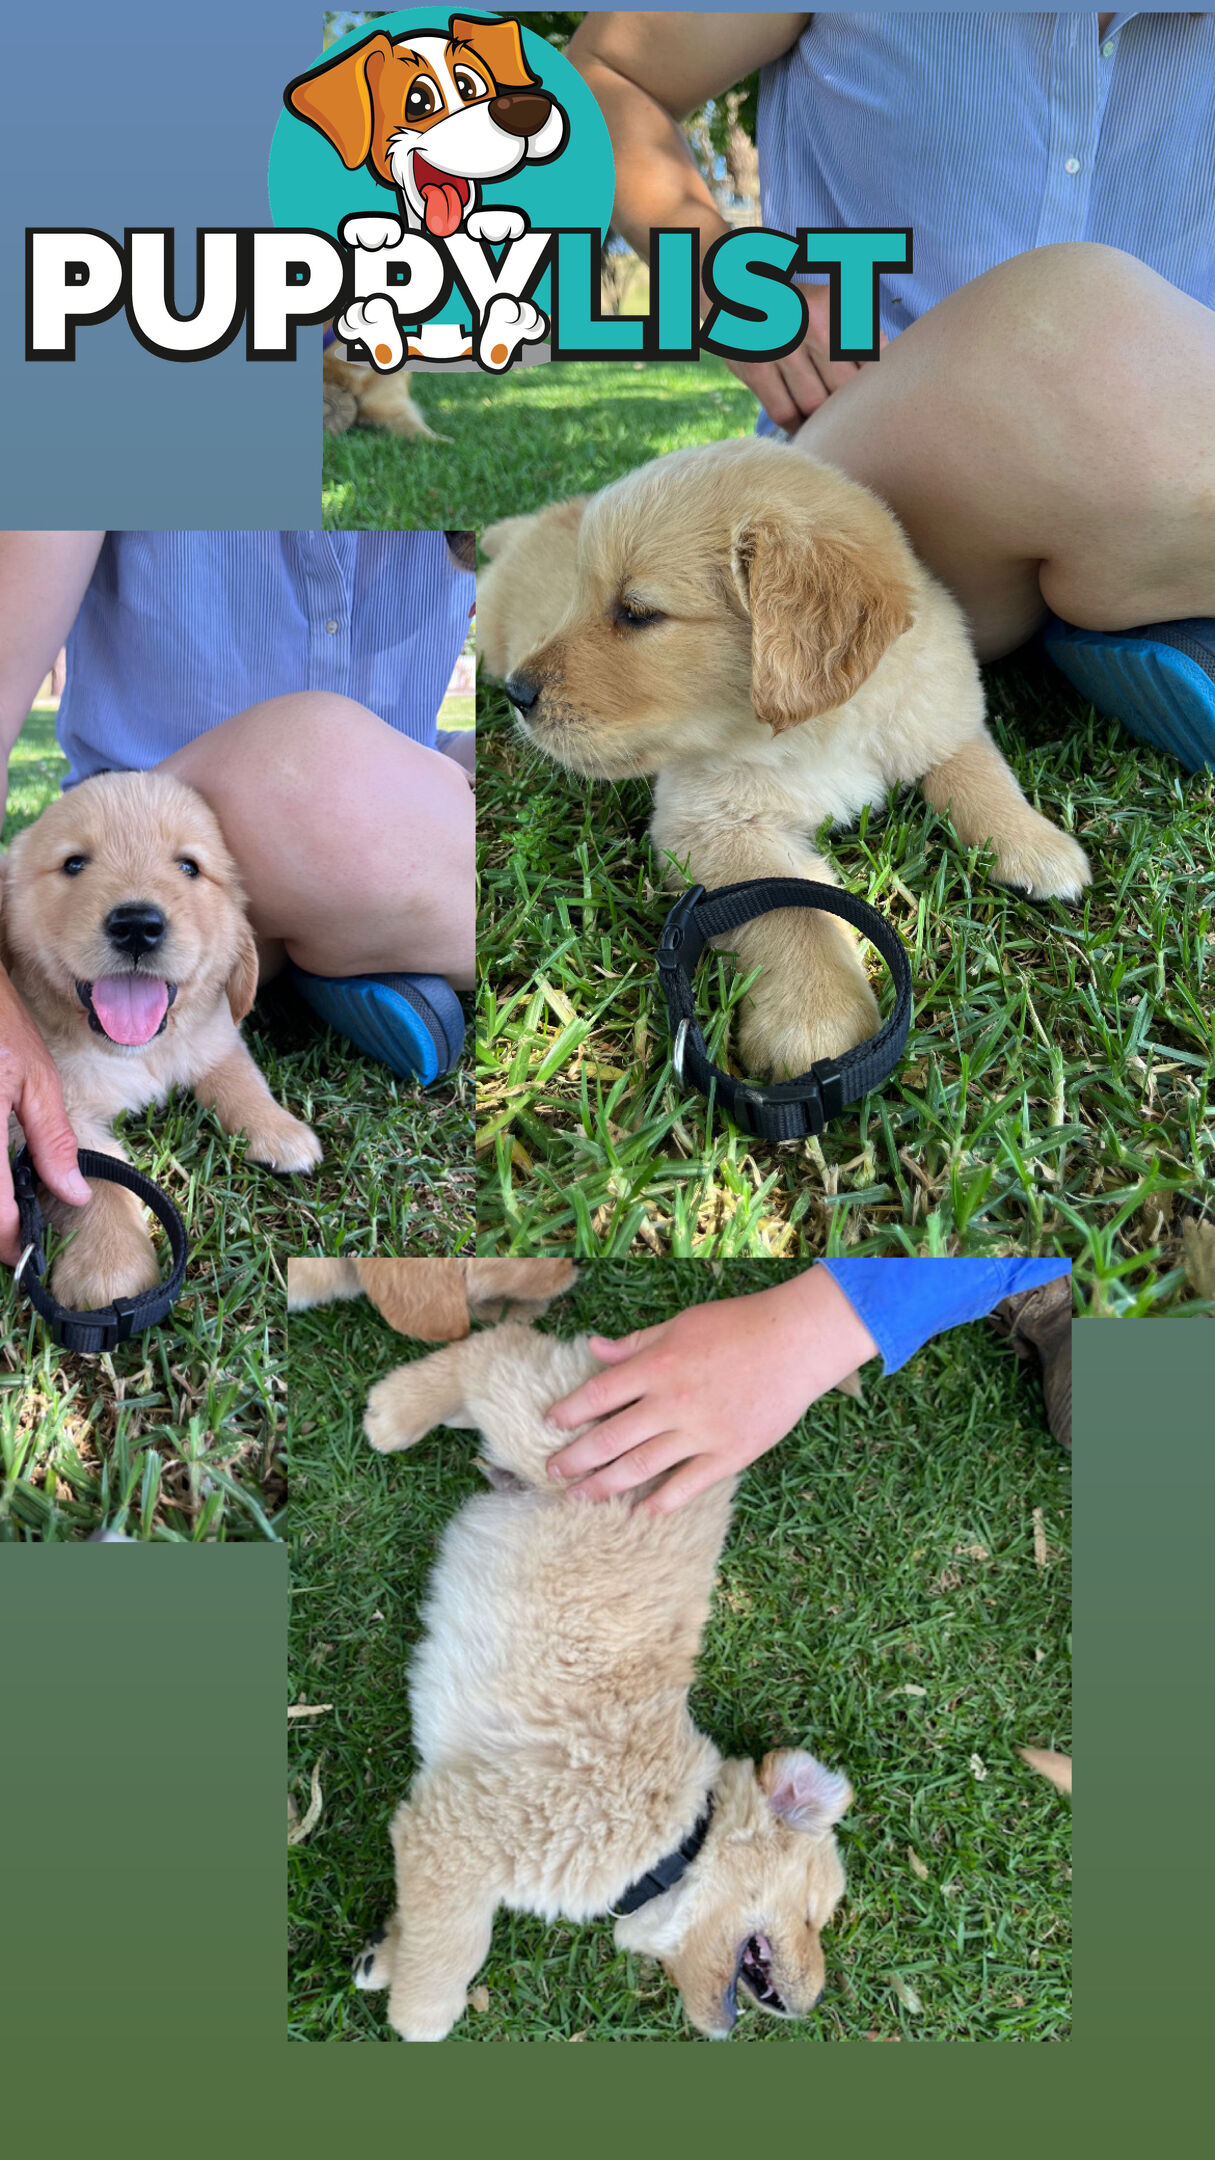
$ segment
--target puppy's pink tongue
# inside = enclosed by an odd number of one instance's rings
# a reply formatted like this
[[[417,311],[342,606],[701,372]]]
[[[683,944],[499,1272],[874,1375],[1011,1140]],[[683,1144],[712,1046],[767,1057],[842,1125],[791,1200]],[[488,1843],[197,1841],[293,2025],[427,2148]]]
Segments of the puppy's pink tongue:
[[[461,191],[450,182],[419,182],[424,204],[425,225],[428,231],[438,237],[447,237],[458,229],[463,203]]]
[[[107,1036],[116,1043],[127,1046],[143,1045],[155,1037],[168,1009],[168,987],[165,981],[138,974],[129,974],[114,978],[101,978],[93,982],[91,992],[93,1008]]]

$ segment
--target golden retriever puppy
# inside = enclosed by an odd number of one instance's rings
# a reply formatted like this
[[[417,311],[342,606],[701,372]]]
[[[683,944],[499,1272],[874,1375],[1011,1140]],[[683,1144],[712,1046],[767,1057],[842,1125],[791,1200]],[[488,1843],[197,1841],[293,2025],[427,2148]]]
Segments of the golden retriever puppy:
[[[651,837],[671,882],[714,886],[769,875],[835,881],[810,841],[823,822],[845,823],[884,803],[890,787],[916,782],[968,846],[992,844],[997,878],[1036,897],[1076,898],[1091,875],[1083,849],[1029,805],[986,729],[983,689],[963,615],[949,594],[918,562],[892,514],[863,487],[790,446],[749,439],[668,454],[589,499],[489,529],[482,542],[493,562],[479,584],[480,649],[490,671],[502,677],[529,739],[575,771],[609,777],[656,775]],[[782,1077],[844,1051],[873,1031],[878,1014],[853,933],[832,916],[786,909],[729,934],[744,970],[763,969],[744,1007],[740,1052],[746,1066]]]
[[[600,1367],[583,1339],[566,1343],[510,1322],[396,1370],[370,1392],[367,1437],[382,1452],[409,1447],[436,1423],[478,1428],[492,1491],[466,1503],[444,1533],[411,1675],[412,1737],[422,1765],[393,1822],[397,1913],[355,1964],[358,1986],[389,1989],[388,2019],[405,2040],[441,2041],[462,2014],[499,1906],[577,1922],[618,1910],[630,1889],[707,1824],[703,1840],[681,1877],[615,1922],[619,1946],[660,1959],[699,2031],[726,2038],[743,1996],[776,2016],[806,2017],[825,1983],[821,1936],[845,1889],[833,1828],[851,1801],[849,1782],[797,1748],[768,1753],[760,1764],[724,1758],[689,1719],[687,1699],[731,1506],[733,1482],[716,1485],[670,1516],[651,1515],[638,1503],[649,1489],[592,1505],[553,1485],[545,1471],[555,1443],[544,1413]]]
[[[162,771],[98,774],[62,796],[16,838],[0,866],[0,956],[59,1067],[67,1113],[80,1146],[122,1157],[111,1123],[185,1085],[216,1112],[225,1132],[247,1134],[249,1157],[284,1172],[304,1172],[321,1161],[321,1147],[309,1128],[277,1104],[241,1039],[239,1025],[257,993],[258,959],[237,875],[215,819],[200,794]],[[98,1183],[86,1208],[50,1208],[51,1218],[74,1233],[53,1272],[54,1296],[75,1310],[101,1308],[150,1287],[158,1278],[157,1258],[137,1199],[114,1185]]]

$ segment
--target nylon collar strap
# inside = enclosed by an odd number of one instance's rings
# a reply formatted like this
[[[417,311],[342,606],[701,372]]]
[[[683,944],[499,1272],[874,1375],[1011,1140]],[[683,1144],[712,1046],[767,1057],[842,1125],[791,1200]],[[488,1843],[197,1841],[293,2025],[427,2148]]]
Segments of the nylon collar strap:
[[[27,1148],[23,1147],[11,1165],[23,1252],[14,1278],[25,1290],[58,1346],[88,1355],[108,1351],[166,1318],[181,1290],[189,1247],[185,1228],[178,1210],[157,1185],[120,1159],[90,1150],[78,1151],[79,1170],[87,1179],[113,1182],[136,1195],[157,1217],[167,1232],[173,1263],[169,1278],[133,1299],[118,1297],[106,1310],[73,1312],[60,1305],[45,1287],[44,1223],[38,1199],[36,1174]]]
[[[903,1054],[912,1016],[911,970],[903,943],[894,928],[868,903],[833,886],[797,878],[771,878],[745,881],[709,891],[696,885],[683,894],[667,918],[656,955],[673,1039],[673,1062],[677,1078],[708,1095],[711,1088],[736,1124],[746,1132],[775,1143],[820,1134],[831,1120],[889,1078]],[[691,977],[707,942],[775,909],[818,909],[842,918],[869,940],[884,961],[895,984],[895,1005],[880,1031],[838,1059],[819,1060],[806,1074],[763,1088],[735,1078],[711,1062],[696,1013]]]
[[[713,1800],[710,1794],[703,1813],[681,1846],[656,1863],[654,1867],[634,1882],[610,1909],[613,1918],[630,1914],[664,1893],[681,1879],[701,1850],[709,1829],[713,1812]]]

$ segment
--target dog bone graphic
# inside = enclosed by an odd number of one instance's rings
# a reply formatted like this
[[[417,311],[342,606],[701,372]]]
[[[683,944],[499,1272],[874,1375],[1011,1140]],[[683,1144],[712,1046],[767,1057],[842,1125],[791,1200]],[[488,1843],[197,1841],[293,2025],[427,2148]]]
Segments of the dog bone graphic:
[[[508,207],[488,206],[470,213],[465,225],[466,232],[474,239],[488,242],[494,246],[516,241],[529,229],[528,218],[521,211]]]
[[[401,364],[405,354],[398,316],[392,299],[384,294],[373,294],[363,301],[353,301],[336,323],[337,335],[347,341],[361,341],[366,347],[373,366],[381,372],[390,372]]]
[[[543,338],[549,329],[547,319],[531,302],[501,293],[489,302],[481,327],[478,349],[479,364],[499,372],[509,365],[520,344],[534,342]]]

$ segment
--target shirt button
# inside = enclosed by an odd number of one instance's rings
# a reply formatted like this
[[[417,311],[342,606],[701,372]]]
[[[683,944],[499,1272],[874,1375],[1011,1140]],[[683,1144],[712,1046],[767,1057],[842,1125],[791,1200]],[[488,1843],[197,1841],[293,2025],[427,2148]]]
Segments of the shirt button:
[[[339,628],[339,623],[335,620],[330,620],[325,623],[325,629],[327,634],[336,634]]]
[[[1102,56],[1107,59],[1112,57],[1115,49],[1113,41],[1108,41],[1101,47]]]
[[[1069,157],[1065,162],[1064,170],[1070,175],[1074,175],[1078,173],[1080,169],[1080,161],[1074,157]]]

